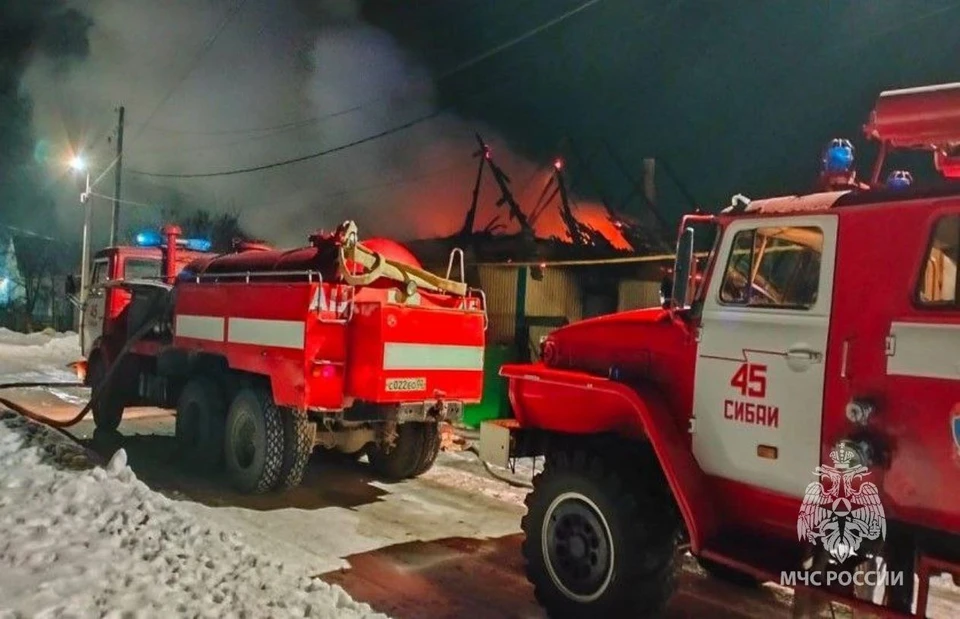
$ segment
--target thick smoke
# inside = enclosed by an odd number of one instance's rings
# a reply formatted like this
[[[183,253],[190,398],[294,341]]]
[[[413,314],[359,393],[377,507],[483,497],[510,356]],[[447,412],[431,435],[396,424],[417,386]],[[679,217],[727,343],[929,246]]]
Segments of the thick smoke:
[[[255,235],[284,245],[301,244],[310,230],[334,227],[346,218],[357,220],[363,234],[419,238],[451,234],[460,228],[470,203],[476,165],[474,132],[479,131],[490,143],[496,158],[512,177],[517,194],[535,200],[543,183],[541,166],[515,155],[493,131],[447,113],[390,136],[333,155],[267,171],[209,179],[150,179],[134,172],[192,173],[254,166],[348,143],[435,111],[436,105],[433,78],[385,32],[362,21],[354,1],[249,2],[225,27],[210,49],[194,64],[198,51],[234,4],[225,0],[182,4],[96,0],[89,5],[96,27],[90,32],[90,58],[65,76],[49,61],[33,63],[28,85],[38,103],[38,123],[65,150],[70,144],[91,154],[96,169],[112,162],[112,144],[107,142],[115,106],[126,105],[124,198],[163,206],[240,212],[243,225]],[[483,186],[478,228],[505,211],[493,204],[500,196],[490,180]],[[159,222],[158,210],[124,206],[122,230]],[[553,211],[542,218],[537,230],[545,236],[566,234]],[[67,196],[64,219],[76,222],[76,210]],[[106,175],[99,192],[112,192],[112,175]],[[103,201],[96,214],[105,222],[108,210]],[[65,134],[64,128],[83,128],[80,134]],[[596,210],[585,205],[583,214]]]
[[[89,50],[87,33],[92,23],[88,17],[58,0],[8,0],[0,4],[0,222],[10,225],[44,227],[48,224],[53,203],[46,174],[46,167],[51,151],[47,141],[37,141],[32,130],[33,111],[31,98],[21,87],[23,75],[30,61],[40,57],[45,58],[52,78],[68,70],[71,61],[85,57]]]

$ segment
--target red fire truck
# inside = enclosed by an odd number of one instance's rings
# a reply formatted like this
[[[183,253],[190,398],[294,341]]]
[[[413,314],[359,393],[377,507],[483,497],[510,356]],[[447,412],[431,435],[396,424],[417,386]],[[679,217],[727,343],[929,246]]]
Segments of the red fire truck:
[[[608,315],[557,329],[542,342],[539,363],[503,366],[515,419],[483,424],[480,451],[489,462],[506,464],[510,457],[546,455],[545,471],[535,478],[523,524],[528,575],[544,608],[557,616],[648,616],[662,609],[673,592],[678,549],[687,549],[713,574],[789,584],[811,596],[823,595],[888,615],[925,615],[930,575],[946,572],[960,577],[960,419],[960,148],[960,83],[881,93],[864,132],[881,144],[869,185],[751,201],[741,196],[718,215],[687,215],[681,225],[672,298],[662,307]],[[930,150],[943,177],[930,185],[881,182],[885,156],[891,149]],[[878,606],[857,592],[864,583],[883,601]]]
[[[153,247],[122,247],[103,250],[94,259],[93,286],[84,310],[83,345],[87,358],[86,382],[94,391],[94,419],[99,430],[116,430],[126,406],[176,407],[176,435],[184,457],[198,467],[217,468],[223,463],[235,488],[258,493],[299,484],[310,453],[316,445],[351,454],[366,453],[376,472],[394,480],[418,475],[431,468],[440,446],[439,422],[458,418],[465,403],[480,401],[486,316],[482,293],[468,288],[464,282],[429,274],[405,248],[384,238],[358,242],[356,227],[348,221],[332,234],[314,233],[307,247],[282,252],[259,244],[237,244],[235,252],[219,255],[196,251],[196,242],[182,239],[176,226],[140,239]]]

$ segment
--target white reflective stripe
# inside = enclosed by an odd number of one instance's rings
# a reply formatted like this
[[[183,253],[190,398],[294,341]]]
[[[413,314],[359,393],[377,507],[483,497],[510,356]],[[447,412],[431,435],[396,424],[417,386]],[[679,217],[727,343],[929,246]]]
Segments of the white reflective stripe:
[[[887,375],[908,376],[960,380],[960,325],[894,322],[891,326],[891,335],[895,338],[893,354],[887,357]]]
[[[224,338],[224,318],[218,317],[191,315],[177,315],[175,323],[175,335],[178,337],[184,337],[222,342]]]
[[[301,321],[278,320],[235,318],[228,318],[228,343],[249,344],[300,349],[304,347],[305,322]]]
[[[384,354],[383,369],[389,370],[483,370],[484,348],[479,346],[424,344],[400,343],[388,342],[384,344]]]

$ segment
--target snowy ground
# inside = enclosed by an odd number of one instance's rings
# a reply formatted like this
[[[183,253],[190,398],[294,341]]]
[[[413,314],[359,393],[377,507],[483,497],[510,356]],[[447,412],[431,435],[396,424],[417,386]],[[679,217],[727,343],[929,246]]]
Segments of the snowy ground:
[[[519,550],[519,527],[526,490],[492,479],[472,453],[441,453],[435,467],[420,478],[392,485],[375,481],[364,464],[336,464],[314,457],[301,488],[261,498],[232,494],[218,480],[199,480],[173,459],[173,419],[169,412],[146,408],[147,414],[125,414],[118,445],[97,445],[89,419],[70,430],[80,443],[0,410],[0,556],[0,619],[18,616],[373,616],[372,610],[326,582],[340,584],[356,598],[396,617],[543,617],[525,580]],[[667,617],[716,616],[751,618],[789,616],[790,591],[770,586],[748,592],[705,577],[688,559]],[[77,334],[17,334],[0,328],[0,383],[23,381],[76,381],[67,364],[79,357]],[[87,397],[87,389],[48,389],[0,393],[45,414],[72,416]],[[960,616],[956,589],[937,582],[930,617]],[[130,466],[116,460],[107,468],[90,468],[87,447],[107,459],[121,446]],[[543,462],[520,461],[513,479],[528,481]]]
[[[11,331],[5,328],[0,328],[0,382],[57,382],[76,382],[76,376],[66,365],[76,360],[80,357],[79,337],[75,332],[59,333],[49,332],[26,334]]]
[[[24,445],[24,434],[0,422],[0,529],[5,533],[0,545],[0,616],[161,617],[181,616],[240,617],[282,616],[303,617],[378,617],[367,605],[354,602],[342,589],[287,569],[284,563],[252,550],[239,536],[191,512],[142,484],[127,465],[125,451],[118,450],[107,466],[84,471],[64,470],[45,462],[42,449]]]

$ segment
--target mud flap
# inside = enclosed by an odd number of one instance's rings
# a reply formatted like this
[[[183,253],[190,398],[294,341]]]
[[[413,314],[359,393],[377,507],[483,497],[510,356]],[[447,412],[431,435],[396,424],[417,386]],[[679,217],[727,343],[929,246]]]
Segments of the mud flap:
[[[480,434],[479,453],[480,459],[492,465],[504,468],[508,468],[510,456],[511,436],[511,429],[508,425],[494,421],[485,421],[481,423]]]

